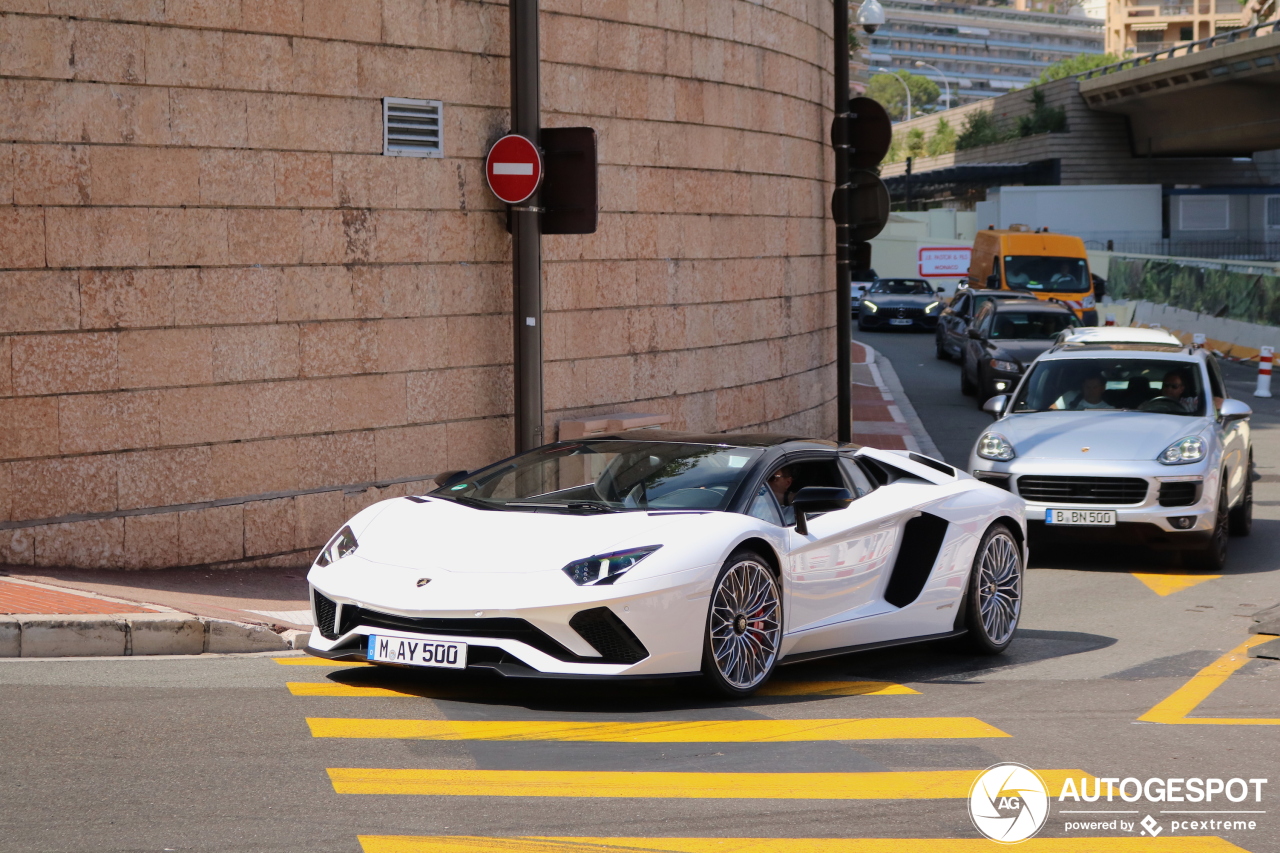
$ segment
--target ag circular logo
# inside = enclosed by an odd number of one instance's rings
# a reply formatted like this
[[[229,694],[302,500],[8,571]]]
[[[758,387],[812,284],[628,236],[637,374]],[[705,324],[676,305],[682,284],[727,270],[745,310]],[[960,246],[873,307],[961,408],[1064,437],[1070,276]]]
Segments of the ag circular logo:
[[[1023,765],[1012,763],[1004,763],[990,767],[977,777],[971,789],[969,800],[969,811],[974,826],[987,838],[1000,843],[1017,843],[1034,836],[1044,825],[1049,813],[1049,797],[1045,783],[1035,771]]]

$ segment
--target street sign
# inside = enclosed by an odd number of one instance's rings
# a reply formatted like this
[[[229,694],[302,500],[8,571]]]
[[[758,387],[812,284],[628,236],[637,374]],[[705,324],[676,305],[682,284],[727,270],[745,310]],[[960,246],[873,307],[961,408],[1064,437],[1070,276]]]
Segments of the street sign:
[[[597,146],[595,129],[588,127],[542,128],[540,135],[545,161],[545,175],[540,196],[542,234],[587,234],[596,232],[598,219],[597,180]]]
[[[891,122],[883,106],[875,100],[863,96],[848,100],[848,116],[833,119],[831,130],[832,143],[837,146],[841,144],[838,124],[843,121],[845,132],[845,141],[848,146],[848,166],[853,169],[870,169],[878,165],[887,153],[892,141],[892,131]]]
[[[936,277],[957,278],[967,276],[970,264],[971,251],[970,247],[921,247],[918,251],[918,272],[921,277]]]
[[[882,231],[888,219],[890,208],[889,194],[884,184],[876,174],[866,170],[856,169],[850,171],[849,186],[845,190],[838,189],[833,192],[831,205],[833,218],[837,223],[847,222],[849,226],[849,242],[855,243],[872,239]]]
[[[509,204],[518,204],[526,200],[536,192],[543,177],[543,167],[542,158],[537,148],[528,138],[515,134],[510,134],[498,140],[491,148],[486,159],[486,178],[491,191],[502,201]]]

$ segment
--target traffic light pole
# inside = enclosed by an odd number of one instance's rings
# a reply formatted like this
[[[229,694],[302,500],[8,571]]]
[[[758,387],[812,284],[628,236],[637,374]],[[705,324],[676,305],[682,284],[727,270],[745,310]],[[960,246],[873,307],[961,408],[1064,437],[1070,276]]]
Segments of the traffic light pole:
[[[852,207],[853,195],[847,191],[849,181],[848,144],[849,78],[849,0],[834,0],[834,80],[835,120],[833,124],[833,139],[835,170],[835,192],[844,196],[844,216],[835,216],[836,244],[836,334],[837,404],[838,410],[837,433],[839,442],[852,442],[851,297],[850,262],[851,251],[849,223],[854,219]]]
[[[542,323],[540,193],[536,193],[525,201],[510,208],[513,265],[514,399],[515,450],[520,453],[545,443],[543,432],[543,346]],[[509,0],[510,18],[511,132],[525,137],[540,148],[540,113],[538,0]]]

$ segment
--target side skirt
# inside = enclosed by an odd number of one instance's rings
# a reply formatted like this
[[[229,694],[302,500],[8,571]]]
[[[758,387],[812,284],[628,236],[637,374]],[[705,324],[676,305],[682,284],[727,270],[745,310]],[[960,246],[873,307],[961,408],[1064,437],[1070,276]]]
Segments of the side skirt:
[[[944,633],[855,645],[790,655],[780,660],[778,665],[786,665],[818,659],[864,651],[949,639],[965,634],[968,630],[953,630]]]

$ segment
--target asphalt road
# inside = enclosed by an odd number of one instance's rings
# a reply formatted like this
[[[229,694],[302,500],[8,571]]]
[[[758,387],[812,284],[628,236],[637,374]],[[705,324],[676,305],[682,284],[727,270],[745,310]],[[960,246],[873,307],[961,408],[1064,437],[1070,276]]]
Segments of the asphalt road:
[[[627,686],[513,681],[326,664],[313,667],[264,656],[0,662],[0,851],[22,851],[515,851],[729,850],[817,852],[797,839],[912,839],[882,845],[857,840],[823,847],[823,853],[957,850],[927,839],[979,839],[966,810],[969,786],[983,768],[1006,760],[1034,767],[1049,777],[1262,779],[1261,802],[1214,799],[1212,803],[1056,802],[1039,838],[1081,838],[1070,850],[1280,852],[1280,662],[1227,657],[1248,638],[1249,615],[1280,600],[1280,477],[1275,408],[1257,417],[1257,519],[1252,537],[1234,541],[1228,570],[1222,577],[1190,576],[1140,553],[1033,553],[1021,633],[1005,656],[982,659],[940,644],[861,654],[782,669],[775,693],[741,702],[714,701],[687,682]],[[892,360],[920,415],[952,462],[987,420],[958,390],[954,366],[934,361],[928,336],[874,335],[869,342]],[[1172,820],[1254,820],[1253,830],[1175,831]],[[1067,830],[1075,820],[1125,820],[1133,829]],[[1158,845],[1138,834],[1147,815],[1161,833]],[[1193,810],[1263,812],[1245,815],[1172,815]],[[570,838],[571,842],[509,842],[511,836]],[[773,839],[754,846],[697,839]],[[1222,676],[1192,678],[1219,661]],[[656,742],[650,724],[673,723]]]

